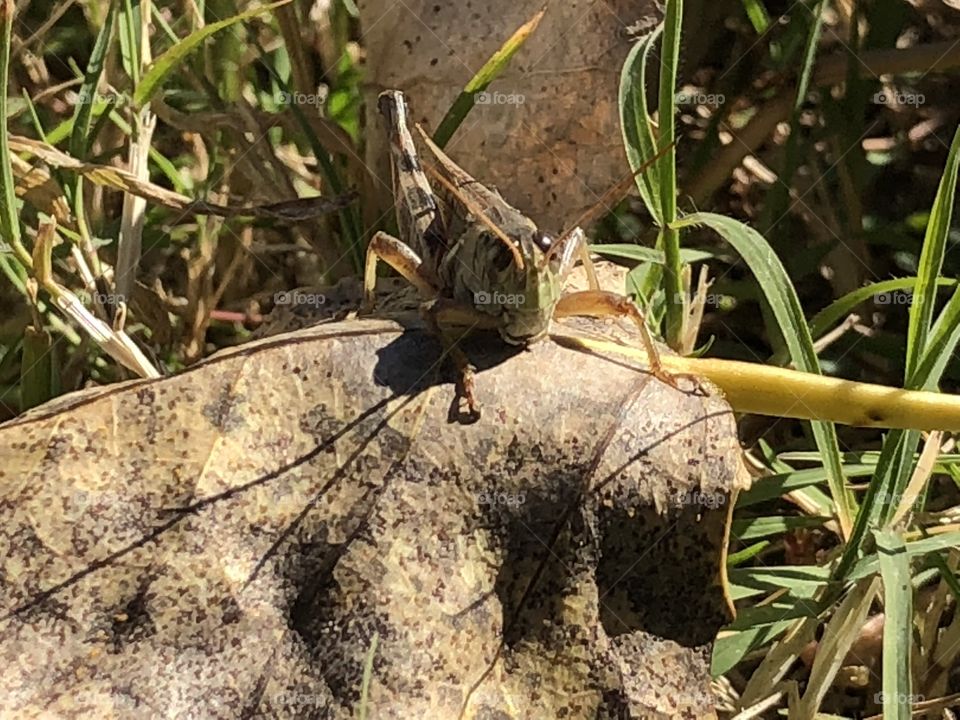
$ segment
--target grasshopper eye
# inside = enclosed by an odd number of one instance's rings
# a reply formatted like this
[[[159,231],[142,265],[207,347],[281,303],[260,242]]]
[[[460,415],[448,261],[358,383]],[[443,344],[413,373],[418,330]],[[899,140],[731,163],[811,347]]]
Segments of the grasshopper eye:
[[[550,249],[553,243],[553,239],[549,236],[544,234],[535,233],[533,236],[533,242],[541,251],[546,252]]]

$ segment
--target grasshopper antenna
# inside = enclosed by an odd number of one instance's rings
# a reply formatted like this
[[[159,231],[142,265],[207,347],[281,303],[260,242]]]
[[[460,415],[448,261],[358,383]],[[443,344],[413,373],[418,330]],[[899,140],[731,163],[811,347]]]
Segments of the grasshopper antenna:
[[[557,247],[562,247],[567,237],[578,227],[584,228],[598,219],[605,213],[610,211],[612,206],[619,202],[628,192],[633,185],[637,177],[643,173],[676,145],[675,140],[658,151],[655,155],[647,160],[634,172],[625,177],[609,189],[566,230],[560,234],[559,239],[549,252],[554,253]]]
[[[455,196],[474,216],[496,235],[511,252],[514,262],[521,271],[524,267],[523,258],[515,244],[499,227],[488,218],[482,208],[472,201],[432,165],[425,165],[425,170],[449,192]]]

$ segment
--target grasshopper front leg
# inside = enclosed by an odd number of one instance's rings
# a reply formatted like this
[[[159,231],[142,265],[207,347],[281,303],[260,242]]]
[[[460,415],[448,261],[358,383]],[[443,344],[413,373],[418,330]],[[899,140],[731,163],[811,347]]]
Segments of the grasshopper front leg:
[[[588,290],[567,294],[559,300],[554,312],[554,318],[578,316],[601,318],[608,317],[626,317],[632,320],[638,329],[647,355],[651,374],[673,387],[677,387],[674,376],[664,369],[657,349],[641,311],[629,298],[615,293],[597,290]]]
[[[457,344],[463,335],[474,329],[495,327],[495,321],[491,316],[481,313],[471,306],[437,298],[438,291],[432,279],[424,272],[422,260],[407,244],[384,232],[378,232],[370,241],[367,251],[364,275],[364,298],[361,313],[369,313],[374,309],[375,303],[376,270],[378,261],[385,262],[419,290],[422,296],[429,302],[424,305],[421,313],[430,331],[438,337],[446,354],[453,360],[458,375],[459,395],[466,401],[468,421],[476,421],[480,415],[479,405],[475,398],[474,369],[463,351]],[[458,333],[454,331],[458,327],[463,329]]]
[[[361,309],[361,313],[370,313],[374,308],[375,302],[376,272],[378,259],[385,262],[419,290],[426,300],[436,298],[438,291],[432,279],[424,272],[422,259],[406,244],[381,230],[375,234],[368,245],[365,264],[364,279],[364,299]]]

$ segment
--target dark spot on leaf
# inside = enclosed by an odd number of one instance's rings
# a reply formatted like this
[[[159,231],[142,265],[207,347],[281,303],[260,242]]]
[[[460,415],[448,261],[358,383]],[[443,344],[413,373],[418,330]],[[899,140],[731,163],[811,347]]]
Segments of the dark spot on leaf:
[[[299,425],[301,431],[315,438],[319,445],[336,434],[341,429],[342,424],[333,414],[328,406],[324,403],[320,403],[312,408],[300,418]]]
[[[222,432],[226,433],[237,430],[245,424],[241,407],[244,398],[240,395],[234,395],[228,390],[221,394],[217,401],[205,405],[202,410],[203,414],[211,423],[215,427]]]
[[[147,604],[147,590],[151,581],[147,578],[141,585],[135,595],[119,610],[114,613],[111,619],[112,623],[108,632],[111,638],[114,651],[119,652],[125,644],[141,641],[155,634],[156,630],[154,622],[148,611]]]

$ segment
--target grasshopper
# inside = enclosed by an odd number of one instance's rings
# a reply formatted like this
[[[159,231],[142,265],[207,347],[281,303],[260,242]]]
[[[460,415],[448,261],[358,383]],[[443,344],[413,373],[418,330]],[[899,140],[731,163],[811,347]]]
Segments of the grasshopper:
[[[426,301],[422,312],[429,327],[438,335],[459,370],[461,394],[473,419],[480,416],[474,393],[473,368],[450,334],[458,328],[460,337],[476,329],[496,330],[507,344],[525,346],[547,335],[552,318],[575,316],[630,318],[640,331],[651,373],[673,385],[673,378],[665,371],[640,309],[625,296],[600,290],[591,271],[591,290],[562,294],[563,283],[578,257],[589,263],[584,231],[578,226],[554,239],[539,230],[533,221],[511,205],[496,191],[475,180],[448,157],[418,125],[416,130],[437,164],[429,170],[442,191],[435,193],[420,162],[409,124],[405,98],[401,91],[387,90],[378,97],[379,110],[385,119],[391,150],[392,178],[400,240],[382,231],[375,234],[367,249],[364,277],[364,312],[373,311],[377,261],[384,261],[418,289]]]

